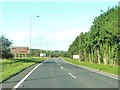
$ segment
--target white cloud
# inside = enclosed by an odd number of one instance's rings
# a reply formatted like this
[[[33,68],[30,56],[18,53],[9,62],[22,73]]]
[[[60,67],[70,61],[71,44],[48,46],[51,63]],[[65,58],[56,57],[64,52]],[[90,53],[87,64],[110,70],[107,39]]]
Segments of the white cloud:
[[[42,49],[46,49],[59,50],[67,50],[69,46],[75,39],[75,37],[77,37],[80,33],[81,32],[89,31],[86,29],[79,29],[73,28],[75,29],[70,29],[62,31],[51,32],[41,33],[37,31],[38,32],[33,31],[31,32],[31,36],[32,48],[36,48],[40,49],[42,46]],[[30,42],[30,32],[28,31],[23,31],[25,30],[19,31],[21,30],[17,31],[19,30],[15,31],[13,31],[7,32],[5,33],[6,37],[7,37],[11,40],[13,40],[13,46],[28,46],[29,48]],[[41,40],[42,37],[42,42]]]
[[[43,33],[42,36],[42,48],[45,49],[46,47],[53,50],[67,50],[69,46],[75,39],[75,37],[77,37],[81,32],[85,32],[89,30],[87,29],[70,29],[62,31],[47,33]],[[36,35],[37,36],[39,36],[37,37],[41,39],[41,36],[39,35],[37,35],[37,32]],[[49,43],[49,47],[48,45]]]
[[[15,30],[17,31],[13,31],[5,32],[4,35],[7,35],[5,36],[11,40],[13,40],[13,45],[18,46],[27,46],[29,42],[30,38],[29,39],[30,35],[28,31],[25,31],[21,30],[23,31],[19,30]]]

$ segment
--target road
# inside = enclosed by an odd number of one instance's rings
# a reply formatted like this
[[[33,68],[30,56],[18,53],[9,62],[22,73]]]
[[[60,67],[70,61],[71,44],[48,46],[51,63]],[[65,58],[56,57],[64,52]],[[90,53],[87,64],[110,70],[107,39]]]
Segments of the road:
[[[96,73],[90,71],[67,63],[65,62],[60,58],[52,58],[48,60],[47,60],[38,66],[26,79],[22,81],[21,85],[18,86],[18,88],[118,88],[118,80]],[[15,83],[17,84],[13,86],[15,86],[21,81]]]

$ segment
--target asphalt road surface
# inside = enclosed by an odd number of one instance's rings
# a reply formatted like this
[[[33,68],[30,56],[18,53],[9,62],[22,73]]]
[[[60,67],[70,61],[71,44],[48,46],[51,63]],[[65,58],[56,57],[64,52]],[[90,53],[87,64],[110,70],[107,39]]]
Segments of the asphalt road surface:
[[[19,88],[118,88],[118,80],[96,73],[90,71],[67,63],[65,62],[60,58],[52,58],[48,60],[38,65],[39,66],[33,69],[35,70],[31,72],[26,78],[22,79],[23,80],[16,81],[14,87],[17,86]],[[6,86],[8,84],[7,82]]]

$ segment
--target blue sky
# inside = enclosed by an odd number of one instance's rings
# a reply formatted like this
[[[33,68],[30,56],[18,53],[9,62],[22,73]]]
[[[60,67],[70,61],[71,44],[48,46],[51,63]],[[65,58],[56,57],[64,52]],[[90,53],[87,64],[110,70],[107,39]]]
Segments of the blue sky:
[[[42,49],[57,50],[68,50],[69,45],[72,43],[76,36],[80,34],[81,32],[85,32],[89,31],[89,27],[90,28],[95,17],[99,16],[101,14],[100,10],[106,11],[108,8],[109,6],[110,8],[112,7],[118,4],[116,3],[118,2],[4,2],[0,3],[1,8],[0,11],[2,13],[0,16],[0,18],[2,22],[0,22],[2,26],[0,29],[1,31],[2,29],[1,33],[11,40],[13,40],[13,46],[28,46],[29,48],[30,42],[30,15],[32,18],[32,24],[31,22],[32,28],[32,32],[31,30],[32,36],[32,44],[32,48]],[[38,18],[35,16],[39,15],[40,17]]]

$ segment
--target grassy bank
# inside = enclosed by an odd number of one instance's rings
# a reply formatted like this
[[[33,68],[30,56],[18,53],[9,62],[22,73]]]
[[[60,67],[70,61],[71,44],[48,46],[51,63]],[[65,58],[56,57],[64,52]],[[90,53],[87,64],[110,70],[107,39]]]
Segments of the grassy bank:
[[[120,70],[120,66],[104,65],[102,64],[93,63],[80,61],[67,58],[64,58],[64,60],[77,65],[81,65],[84,66],[95,69],[109,73],[113,74],[118,75],[118,67]],[[120,75],[120,74],[119,73],[119,75]]]
[[[3,81],[13,75],[28,67],[41,61],[45,59],[46,58],[34,58],[30,59],[14,59],[6,60],[8,59],[0,60],[0,64],[2,65],[2,69],[0,73],[2,76],[2,78],[0,78],[1,80],[0,81]]]

